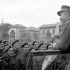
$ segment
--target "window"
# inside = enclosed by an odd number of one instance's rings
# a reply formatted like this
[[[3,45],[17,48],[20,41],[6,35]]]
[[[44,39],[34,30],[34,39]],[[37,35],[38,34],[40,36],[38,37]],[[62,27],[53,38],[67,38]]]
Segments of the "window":
[[[45,35],[45,30],[43,30],[43,35]]]
[[[33,38],[36,39],[38,39],[38,33],[36,32],[33,33]]]
[[[55,33],[55,29],[53,29],[53,36]]]
[[[10,33],[10,38],[15,38],[15,33],[13,29]]]
[[[25,38],[27,35],[25,32],[21,32],[21,38]]]

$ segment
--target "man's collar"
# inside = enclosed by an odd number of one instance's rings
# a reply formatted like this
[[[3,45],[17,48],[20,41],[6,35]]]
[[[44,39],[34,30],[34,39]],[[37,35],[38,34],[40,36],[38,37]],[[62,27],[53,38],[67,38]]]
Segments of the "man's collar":
[[[62,23],[62,27],[63,26],[67,23],[70,22],[70,18],[69,20],[66,20],[66,21]]]

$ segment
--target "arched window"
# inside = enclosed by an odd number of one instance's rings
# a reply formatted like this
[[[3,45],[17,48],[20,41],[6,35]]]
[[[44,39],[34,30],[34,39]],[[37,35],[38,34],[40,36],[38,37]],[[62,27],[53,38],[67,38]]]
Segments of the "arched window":
[[[51,37],[51,33],[49,29],[48,29],[46,33],[46,37]]]
[[[39,40],[39,37],[38,32],[34,32],[33,34],[33,38],[37,40],[38,38]]]
[[[15,38],[15,33],[13,29],[10,33],[10,38]]]

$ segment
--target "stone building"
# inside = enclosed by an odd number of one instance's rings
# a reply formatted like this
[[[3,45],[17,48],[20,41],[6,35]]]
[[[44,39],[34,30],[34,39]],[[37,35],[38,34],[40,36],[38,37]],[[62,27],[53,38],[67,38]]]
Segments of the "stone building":
[[[25,31],[27,35],[26,36],[26,40],[31,42],[34,41],[39,40],[39,29],[34,27],[27,27],[25,30]]]
[[[45,42],[52,41],[52,38],[55,36],[59,36],[61,31],[61,24],[62,26],[61,22],[60,22],[53,24],[49,24],[43,25],[38,28],[32,27],[26,27],[18,24],[8,27],[10,28],[9,31],[9,41],[15,40],[18,39],[22,41],[26,41],[30,42],[38,40],[39,41]]]
[[[8,28],[10,28],[8,33],[9,35],[9,41],[14,41],[12,40],[20,39],[21,38],[21,34],[22,30],[23,30],[27,27],[17,24],[15,25],[13,25]]]
[[[39,39],[39,29],[38,28],[30,27],[26,27],[18,24],[16,25],[10,26],[9,29],[10,27],[9,34],[9,41],[12,41],[18,39],[21,41],[28,41],[29,42],[34,41]]]
[[[61,22],[60,22],[53,24],[49,24],[43,25],[39,27],[40,29],[40,40],[46,42],[47,42],[48,38],[51,40],[54,36],[59,35],[60,35],[61,29],[61,24],[62,26]],[[47,32],[49,33],[51,38],[47,37]],[[48,32],[48,31],[49,31],[50,32]]]

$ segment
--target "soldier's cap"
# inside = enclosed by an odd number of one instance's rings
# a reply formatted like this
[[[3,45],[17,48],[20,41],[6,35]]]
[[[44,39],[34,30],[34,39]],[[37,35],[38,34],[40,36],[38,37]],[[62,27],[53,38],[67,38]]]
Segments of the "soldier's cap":
[[[36,41],[35,40],[32,44],[33,46],[37,44],[40,44]]]
[[[8,44],[8,41],[3,41],[4,44]]]
[[[19,42],[19,40],[15,40],[12,44],[13,45],[18,42]]]
[[[43,43],[46,45],[47,45],[47,43]]]
[[[37,42],[33,44],[37,45],[40,43]]]
[[[0,43],[3,43],[3,40],[0,40]]]
[[[31,45],[30,41],[29,43],[28,41],[28,45]]]
[[[61,11],[59,11],[56,13],[60,16],[62,12],[69,12],[70,14],[70,6],[64,5],[61,6]]]
[[[24,47],[25,45],[29,45],[28,42],[26,42],[22,44],[21,47]]]

